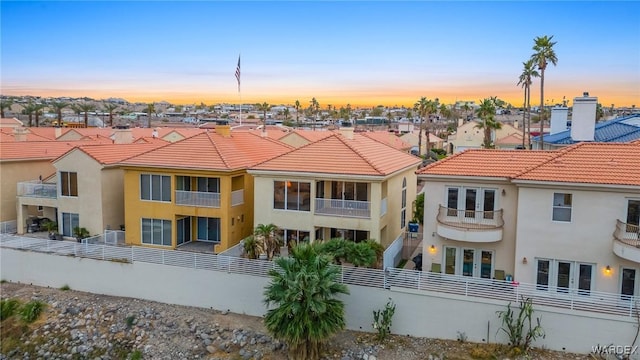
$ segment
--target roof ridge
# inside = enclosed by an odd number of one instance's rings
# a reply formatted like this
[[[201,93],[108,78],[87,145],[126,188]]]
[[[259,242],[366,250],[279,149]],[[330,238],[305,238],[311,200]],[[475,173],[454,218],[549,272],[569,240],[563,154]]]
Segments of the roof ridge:
[[[368,164],[380,175],[384,175],[384,172],[382,171],[369,160],[371,159],[368,158],[355,147],[347,142],[345,137],[341,135],[337,134],[336,133],[336,138],[348,147],[358,155]],[[366,138],[372,141],[374,141],[374,140],[367,137]],[[385,144],[385,146],[389,147],[391,146],[389,146]]]
[[[543,160],[538,164],[531,167],[523,170],[512,177],[514,179],[519,177],[533,170],[551,162],[552,161],[556,160],[564,155],[568,152],[570,152],[577,148],[582,146],[587,143],[582,142],[564,147],[558,150],[537,150],[540,151],[548,152],[552,154],[548,159]]]
[[[150,152],[175,144],[183,141],[187,139],[188,138],[184,138],[175,142],[167,142],[167,143],[160,146],[156,147],[150,149],[131,156],[118,161],[118,163],[126,162],[126,161],[138,156],[141,156]]]
[[[228,162],[226,158],[225,158],[215,142],[211,136],[211,135],[216,133],[212,133],[208,131],[204,133],[212,145],[214,149],[227,169],[231,169],[231,167]],[[190,137],[192,138],[197,136],[199,135],[194,135],[196,136]],[[186,137],[185,140],[187,139]]]
[[[440,165],[460,156],[465,153],[480,150],[482,149],[466,149],[464,150],[456,153],[451,156],[441,159],[430,164],[429,164],[421,169],[418,170],[418,173],[422,173],[427,170]]]
[[[258,166],[269,161],[271,161],[282,157],[293,152],[307,147],[313,144],[317,144],[318,143],[326,140],[337,134],[333,134],[325,138],[314,142],[310,142],[299,147],[295,147],[288,145],[286,146],[290,147],[290,150],[271,158],[257,163],[251,166],[252,167]],[[278,143],[283,144],[285,143],[282,143],[278,142]]]

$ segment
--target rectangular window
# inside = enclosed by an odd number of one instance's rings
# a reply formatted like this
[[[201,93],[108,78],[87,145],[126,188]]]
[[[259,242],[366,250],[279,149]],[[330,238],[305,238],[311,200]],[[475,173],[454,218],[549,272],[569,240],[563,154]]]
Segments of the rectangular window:
[[[290,181],[274,181],[274,209],[278,209],[300,211],[310,211],[311,195],[310,193],[311,183]]]
[[[537,290],[542,290],[547,291],[549,286],[550,274],[549,275],[550,267],[550,260],[539,259],[537,262],[537,275],[536,280]]]
[[[621,300],[630,300],[635,295],[636,269],[622,268],[621,275]]]
[[[73,230],[75,227],[79,227],[79,214],[75,213],[64,213],[63,211],[62,216],[62,234],[69,237],[73,236]]]
[[[140,194],[142,200],[149,200],[156,201],[171,202],[171,176],[141,174],[140,179]]]
[[[176,176],[176,190],[186,191],[190,191],[191,189],[191,177],[187,176]]]
[[[458,202],[458,189],[456,188],[448,188],[447,193],[447,209],[448,207],[447,215],[450,216],[457,216]]]
[[[406,209],[402,209],[401,212],[401,216],[400,220],[401,224],[401,229],[404,229],[406,225]]]
[[[590,295],[591,288],[593,275],[593,266],[590,264],[579,264],[578,294],[587,296]]]
[[[172,233],[172,224],[170,220],[142,218],[142,243],[146,244],[168,246],[172,246],[172,241],[171,237]]]
[[[447,247],[445,249],[445,273],[453,275],[456,274],[456,256],[457,248]]]
[[[61,190],[61,196],[77,197],[78,196],[77,172],[60,172]]]
[[[572,202],[572,194],[562,193],[554,193],[553,198],[553,221],[571,222]]]
[[[197,217],[197,240],[200,241],[216,242],[220,242],[220,218]]]
[[[626,232],[640,235],[640,227],[639,229],[640,221],[640,200],[628,200],[627,213],[627,221]]]
[[[220,179],[218,178],[198,177],[197,180],[197,191],[199,192],[203,192],[220,193]]]

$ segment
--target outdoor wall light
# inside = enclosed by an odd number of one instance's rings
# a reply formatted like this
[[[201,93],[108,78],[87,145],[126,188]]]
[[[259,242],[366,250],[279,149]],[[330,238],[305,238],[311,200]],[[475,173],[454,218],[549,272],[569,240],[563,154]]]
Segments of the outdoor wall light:
[[[604,270],[606,275],[610,275],[612,270],[611,269],[610,265],[607,265]]]
[[[435,254],[436,252],[436,247],[433,245],[431,245],[429,249],[429,251],[431,254]]]
[[[526,265],[528,262],[528,261],[526,257],[523,257],[522,261],[523,262],[521,263]]]
[[[504,196],[506,195],[506,190],[504,189],[503,188],[501,192],[503,197]]]

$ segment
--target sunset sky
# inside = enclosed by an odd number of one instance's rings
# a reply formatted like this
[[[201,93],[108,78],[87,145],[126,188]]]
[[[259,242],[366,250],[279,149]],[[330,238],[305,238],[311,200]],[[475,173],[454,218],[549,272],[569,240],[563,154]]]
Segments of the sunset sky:
[[[523,90],[516,84],[524,62],[532,55],[533,38],[553,34],[558,64],[547,69],[545,79],[545,97],[549,103],[560,103],[564,95],[569,101],[587,91],[605,106],[640,106],[640,2],[545,2],[459,2],[205,2],[3,2],[1,6],[1,94],[9,95],[116,97],[145,102],[165,100],[175,103],[266,102],[273,104],[292,104],[297,99],[305,105],[315,96],[321,105],[412,105],[421,97],[438,98],[445,103],[496,96],[518,106],[522,105]],[[538,78],[533,83],[532,104],[539,104],[540,84]],[[241,99],[234,74],[241,53]]]

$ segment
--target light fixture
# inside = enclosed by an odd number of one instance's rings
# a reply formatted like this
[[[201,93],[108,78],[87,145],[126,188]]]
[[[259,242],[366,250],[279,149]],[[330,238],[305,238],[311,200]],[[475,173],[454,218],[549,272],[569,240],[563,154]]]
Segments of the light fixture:
[[[506,190],[504,189],[503,188],[501,192],[503,197],[504,196],[506,195]]]
[[[605,273],[608,275],[612,274],[611,273],[611,269],[610,265],[607,265],[605,268]]]
[[[528,262],[528,261],[526,257],[523,257],[522,261],[523,262],[521,263],[526,265]]]
[[[432,255],[433,254],[436,252],[436,248],[435,245],[432,244],[429,249],[429,251]]]

